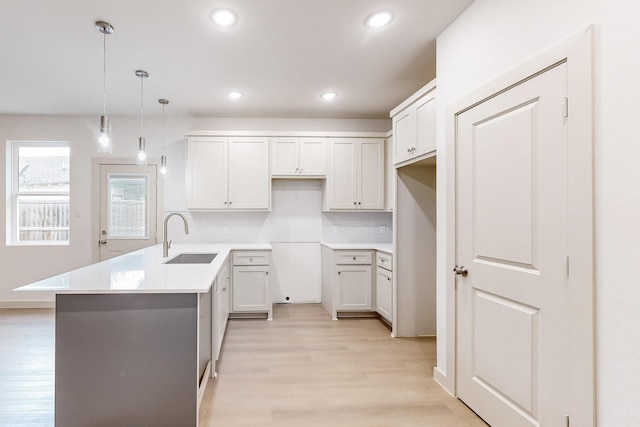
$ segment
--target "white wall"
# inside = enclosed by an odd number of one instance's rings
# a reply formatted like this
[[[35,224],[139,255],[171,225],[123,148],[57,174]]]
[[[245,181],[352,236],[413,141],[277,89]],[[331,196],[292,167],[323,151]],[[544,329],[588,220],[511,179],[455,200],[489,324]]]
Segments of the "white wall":
[[[640,256],[640,189],[640,169],[637,165],[640,154],[640,145],[636,142],[640,131],[640,92],[637,80],[640,73],[640,27],[638,23],[640,4],[630,0],[611,2],[603,0],[476,0],[438,39],[437,68],[439,105],[438,118],[438,165],[446,166],[446,112],[449,104],[592,24],[596,24],[596,127],[595,170],[596,220],[597,382],[599,427],[637,426],[640,415],[640,359],[636,356],[640,351],[640,281],[635,277],[634,269]],[[454,367],[446,366],[447,336],[444,321],[446,317],[446,276],[448,272],[444,257],[439,257],[438,276],[438,368],[445,373]],[[438,167],[438,237],[441,250],[446,249],[446,167]]]
[[[70,246],[44,247],[26,247],[6,246],[6,227],[0,227],[0,263],[3,273],[0,283],[0,305],[19,305],[36,306],[40,303],[54,300],[50,295],[18,293],[10,292],[13,288],[92,263],[93,244],[97,241],[96,220],[92,208],[92,198],[99,196],[92,193],[92,159],[97,157],[114,158],[134,158],[140,131],[139,117],[111,117],[114,130],[114,152],[109,155],[99,155],[95,150],[98,117],[74,116],[0,116],[0,141],[22,140],[39,141],[69,141],[71,145],[71,211],[79,209],[81,216],[71,218]],[[215,242],[318,242],[324,239],[339,242],[343,241],[388,242],[391,238],[391,217],[390,213],[368,214],[321,214],[321,181],[276,181],[273,188],[273,211],[269,213],[237,213],[232,215],[217,213],[195,213],[190,220],[192,227],[191,239]],[[166,151],[169,171],[165,179],[165,211],[186,211],[184,192],[184,135],[190,130],[264,130],[387,131],[391,126],[389,120],[267,119],[205,118],[167,117],[165,128]],[[145,132],[150,158],[158,159],[162,150],[162,130],[160,117],[145,117]],[[0,149],[0,188],[6,188],[6,150]],[[293,289],[302,299],[313,293],[313,283],[305,288]],[[6,197],[0,213],[0,222],[6,224]],[[171,236],[178,242],[183,231],[176,228]],[[325,235],[327,230],[333,230],[334,223],[339,226],[340,233]],[[381,224],[387,227],[387,234],[379,235],[378,228]],[[230,232],[223,234],[223,225],[228,225]],[[292,277],[291,273],[283,272],[282,277]],[[303,254],[304,250],[297,252],[292,248],[287,249],[293,252]]]

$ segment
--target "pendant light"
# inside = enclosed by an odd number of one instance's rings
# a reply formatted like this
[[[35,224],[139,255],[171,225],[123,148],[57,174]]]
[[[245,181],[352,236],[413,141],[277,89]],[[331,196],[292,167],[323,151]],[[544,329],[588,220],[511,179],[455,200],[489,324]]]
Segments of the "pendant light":
[[[165,146],[165,107],[170,101],[166,99],[159,99],[158,101],[162,106],[162,153],[161,158],[160,175],[166,175],[167,171],[166,163]]]
[[[98,21],[94,23],[96,27],[103,35],[103,114],[100,118],[99,129],[99,134],[97,144],[97,152],[112,153],[112,128],[106,113],[106,35],[112,34],[114,30],[113,26],[107,22],[103,21]]]
[[[147,165],[146,141],[144,137],[144,112],[143,108],[144,102],[144,98],[143,85],[144,79],[149,77],[149,73],[143,70],[136,70],[136,76],[140,77],[141,85],[141,101],[140,105],[141,109],[141,136],[139,137],[138,152],[136,159],[136,163],[139,165]]]

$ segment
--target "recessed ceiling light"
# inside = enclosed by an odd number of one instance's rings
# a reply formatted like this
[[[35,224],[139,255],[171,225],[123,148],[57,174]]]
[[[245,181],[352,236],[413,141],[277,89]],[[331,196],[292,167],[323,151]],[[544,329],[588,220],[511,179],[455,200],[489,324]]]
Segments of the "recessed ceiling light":
[[[327,92],[322,95],[322,98],[327,101],[329,101],[333,100],[337,97],[337,93],[333,92]]]
[[[228,97],[235,100],[241,98],[243,96],[242,93],[235,91],[228,93]]]
[[[229,26],[235,23],[237,19],[236,13],[231,10],[222,8],[224,9],[216,9],[212,11],[210,17],[213,23],[222,26]]]
[[[384,11],[379,11],[372,14],[366,19],[366,26],[373,28],[379,28],[385,26],[393,20],[394,14],[389,10],[382,10]]]

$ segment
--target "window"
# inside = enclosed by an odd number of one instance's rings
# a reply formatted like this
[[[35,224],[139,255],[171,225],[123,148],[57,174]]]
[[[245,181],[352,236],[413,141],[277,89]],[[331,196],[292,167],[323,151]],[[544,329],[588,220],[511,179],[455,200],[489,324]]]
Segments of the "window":
[[[7,244],[22,245],[64,245],[69,243],[70,209],[69,205],[70,193],[70,149],[68,143],[52,142],[10,142],[8,148],[12,165],[6,169],[10,172],[8,179],[9,199],[7,205]]]
[[[147,239],[147,199],[148,176],[144,175],[133,175],[109,174],[108,181],[109,188],[108,205],[108,214],[107,239],[134,239],[138,238],[143,239]]]

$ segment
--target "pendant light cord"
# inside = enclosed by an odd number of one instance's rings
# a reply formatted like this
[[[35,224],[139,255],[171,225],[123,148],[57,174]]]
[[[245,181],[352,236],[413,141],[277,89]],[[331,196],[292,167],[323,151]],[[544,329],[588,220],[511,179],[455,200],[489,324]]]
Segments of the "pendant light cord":
[[[144,75],[142,75],[140,76],[141,82],[141,105],[140,103],[141,109],[141,136],[145,135],[144,134],[144,118],[143,99],[143,87]]]
[[[164,155],[165,147],[165,105],[163,102],[162,107],[162,152]]]
[[[107,32],[103,33],[103,115],[106,116],[106,72],[107,74],[106,65],[106,33]]]

